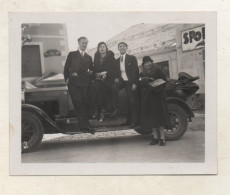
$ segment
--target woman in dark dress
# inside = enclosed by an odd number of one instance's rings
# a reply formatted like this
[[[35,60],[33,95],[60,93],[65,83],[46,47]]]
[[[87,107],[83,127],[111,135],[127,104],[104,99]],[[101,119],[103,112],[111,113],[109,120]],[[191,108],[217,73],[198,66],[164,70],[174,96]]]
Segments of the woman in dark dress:
[[[143,58],[143,71],[140,75],[141,95],[141,108],[140,127],[143,132],[145,131],[148,132],[152,129],[153,133],[153,139],[150,145],[154,145],[158,143],[162,146],[165,146],[166,144],[164,133],[164,129],[170,128],[170,123],[167,105],[166,98],[164,90],[164,84],[156,88],[152,88],[149,83],[150,82],[158,79],[162,79],[166,82],[166,76],[160,69],[156,67],[152,60],[148,55]]]
[[[93,118],[96,118],[99,113],[99,120],[101,123],[104,119],[105,111],[108,100],[111,93],[111,87],[114,81],[115,76],[114,75],[114,70],[116,62],[114,57],[114,53],[112,51],[108,50],[107,46],[105,42],[101,42],[98,44],[97,51],[94,57],[94,66],[93,71],[94,79],[90,92],[92,106],[94,107],[95,111]]]

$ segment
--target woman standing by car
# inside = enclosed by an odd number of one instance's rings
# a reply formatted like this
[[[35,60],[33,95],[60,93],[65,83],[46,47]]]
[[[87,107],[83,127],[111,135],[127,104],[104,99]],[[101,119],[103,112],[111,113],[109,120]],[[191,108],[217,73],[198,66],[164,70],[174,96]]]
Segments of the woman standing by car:
[[[150,145],[154,145],[158,143],[162,146],[166,145],[164,130],[170,127],[170,123],[168,110],[167,106],[166,97],[164,91],[165,83],[166,79],[166,75],[158,68],[156,66],[153,61],[148,55],[143,58],[143,71],[140,75],[141,95],[141,108],[140,127],[143,133],[144,131],[149,132],[152,128],[153,132],[153,139]],[[160,85],[157,87],[153,87],[157,81],[160,81]]]
[[[100,115],[99,120],[99,121],[103,121],[104,119],[105,111],[107,103],[109,98],[111,86],[113,84],[115,76],[114,75],[114,69],[116,61],[115,62],[114,54],[112,51],[108,50],[107,46],[105,42],[101,42],[98,44],[97,51],[94,57],[94,66],[93,70],[94,76],[94,81],[90,89],[91,101],[92,105],[95,109],[94,119],[95,118],[96,118],[98,114]]]

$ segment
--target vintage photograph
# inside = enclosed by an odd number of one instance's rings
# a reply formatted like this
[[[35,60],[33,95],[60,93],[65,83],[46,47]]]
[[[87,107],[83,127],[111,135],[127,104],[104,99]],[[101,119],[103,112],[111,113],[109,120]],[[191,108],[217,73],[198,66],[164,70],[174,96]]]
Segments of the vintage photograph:
[[[205,22],[170,22],[151,20],[150,14],[132,13],[129,18],[129,13],[77,13],[57,22],[35,21],[25,20],[19,24],[20,32],[20,69],[21,85],[20,122],[20,135],[17,143],[20,143],[20,161],[23,166],[28,164],[73,163],[147,163],[157,164],[178,163],[197,164],[206,162],[206,100],[206,82],[207,56],[206,41],[207,30]]]

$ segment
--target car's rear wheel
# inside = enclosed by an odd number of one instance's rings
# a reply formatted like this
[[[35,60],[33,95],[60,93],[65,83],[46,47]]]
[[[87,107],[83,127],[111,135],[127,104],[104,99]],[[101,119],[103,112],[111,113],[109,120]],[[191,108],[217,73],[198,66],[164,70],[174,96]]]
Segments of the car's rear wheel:
[[[187,129],[188,123],[187,117],[185,112],[183,108],[182,109],[179,105],[173,104],[168,104],[169,115],[172,128],[168,130],[165,130],[165,136],[166,140],[171,141],[180,139],[183,136]],[[134,130],[141,135],[148,135],[152,133],[152,130],[150,129],[146,131],[144,131],[140,128]]]
[[[44,131],[42,123],[40,119],[33,113],[26,111],[22,111],[21,131],[21,138],[22,148],[22,152],[29,152],[33,150],[40,144],[43,137]]]
[[[185,133],[187,129],[188,123],[187,117],[186,113],[183,108],[176,104],[168,104],[169,114],[170,116],[170,120],[172,128],[169,130],[165,130],[165,136],[166,140],[167,140],[171,141],[180,139]]]

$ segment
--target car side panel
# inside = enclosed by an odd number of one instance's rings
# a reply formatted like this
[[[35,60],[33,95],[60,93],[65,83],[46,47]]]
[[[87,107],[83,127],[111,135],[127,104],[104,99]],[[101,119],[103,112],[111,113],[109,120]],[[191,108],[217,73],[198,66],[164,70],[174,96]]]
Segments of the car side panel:
[[[50,116],[51,116],[52,119],[59,118],[68,118],[69,114],[68,101],[68,93],[67,89],[65,90],[43,90],[31,92],[26,92],[25,95],[25,103],[34,105],[40,108]]]

